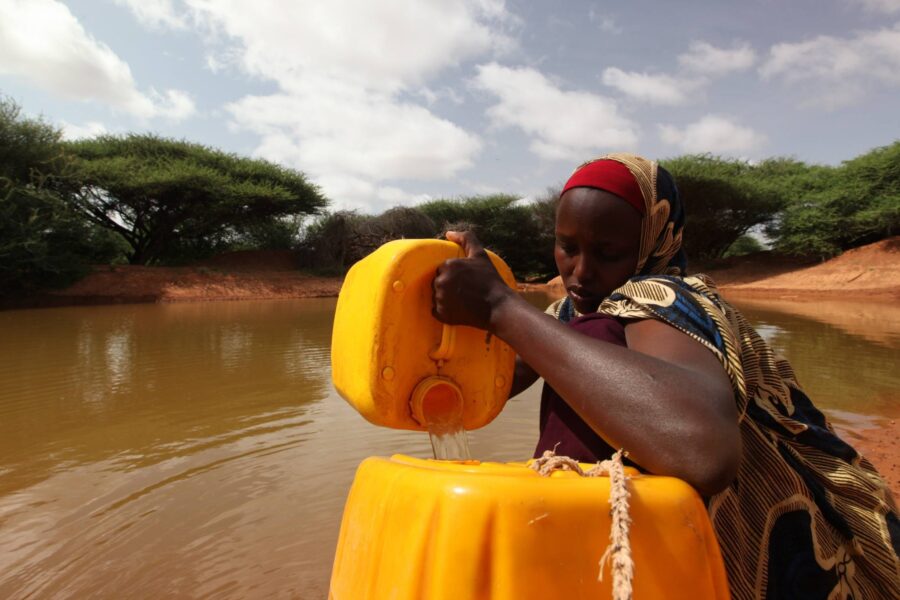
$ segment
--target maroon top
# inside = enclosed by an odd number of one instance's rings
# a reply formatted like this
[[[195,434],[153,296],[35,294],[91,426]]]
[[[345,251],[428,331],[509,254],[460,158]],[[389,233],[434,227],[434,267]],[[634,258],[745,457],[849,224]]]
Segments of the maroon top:
[[[544,451],[556,448],[556,454],[570,457],[582,462],[591,463],[607,459],[616,451],[609,445],[586,423],[577,414],[559,395],[550,385],[545,383],[542,394],[540,413],[540,435],[534,457],[540,457]],[[620,346],[626,347],[624,324],[616,319],[607,315],[592,313],[572,320],[568,325],[588,336]]]

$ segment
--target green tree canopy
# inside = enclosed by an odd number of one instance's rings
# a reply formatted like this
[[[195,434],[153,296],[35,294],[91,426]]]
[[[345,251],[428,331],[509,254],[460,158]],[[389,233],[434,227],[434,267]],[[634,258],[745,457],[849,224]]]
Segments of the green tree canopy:
[[[28,118],[21,114],[21,108],[11,99],[0,97],[0,184],[8,190],[10,186],[38,184],[41,179],[59,174],[65,167],[66,161],[61,144],[61,131],[41,119]]]
[[[770,159],[755,165],[739,160],[729,160],[707,155],[690,155],[662,161],[662,165],[673,175],[682,197],[686,213],[684,246],[689,258],[709,259],[721,257],[732,244],[754,226],[771,222],[787,202],[791,190],[786,182],[804,171],[806,165],[789,159]]]
[[[776,240],[775,247],[785,253],[826,257],[838,254],[842,251],[886,238],[900,231],[900,141],[874,150],[835,167],[818,166],[809,168],[803,177],[794,178],[793,197],[778,220],[771,225],[767,233]]]
[[[736,240],[726,251],[723,256],[723,258],[742,256],[763,251],[764,249],[763,245],[755,238],[749,235],[743,235]]]
[[[244,158],[192,143],[149,135],[102,136],[95,139],[69,143],[66,148],[76,157],[77,185],[68,190],[75,207],[89,220],[122,236],[131,247],[128,257],[133,265],[175,261],[213,250],[225,240],[283,216],[314,213],[326,206],[326,198],[300,173],[263,160]]]
[[[0,296],[10,297],[36,292],[43,288],[63,286],[85,274],[93,260],[111,260],[119,251],[115,238],[91,226],[67,206],[55,191],[60,181],[66,178],[70,162],[64,151],[60,131],[43,120],[22,116],[20,107],[10,99],[0,98]]]
[[[553,202],[545,200],[533,204],[521,202],[517,196],[506,194],[497,194],[449,200],[444,199],[427,202],[417,207],[437,224],[440,229],[466,224],[473,228],[483,243],[503,258],[519,278],[534,277],[545,278],[556,273],[555,263],[553,257],[554,233],[552,222],[548,223],[548,215],[553,214]]]

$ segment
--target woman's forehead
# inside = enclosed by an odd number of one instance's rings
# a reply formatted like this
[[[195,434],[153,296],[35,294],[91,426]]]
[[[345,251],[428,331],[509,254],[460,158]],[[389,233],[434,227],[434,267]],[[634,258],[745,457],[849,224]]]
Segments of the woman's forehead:
[[[607,191],[592,188],[580,187],[568,190],[560,199],[557,209],[557,230],[565,230],[569,234],[614,231],[631,234],[637,233],[639,235],[642,216],[637,210],[623,199]]]

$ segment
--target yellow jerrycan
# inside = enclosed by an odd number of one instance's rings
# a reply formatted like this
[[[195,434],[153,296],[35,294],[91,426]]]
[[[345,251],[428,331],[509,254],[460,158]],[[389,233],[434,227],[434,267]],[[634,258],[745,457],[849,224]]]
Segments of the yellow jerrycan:
[[[461,412],[462,426],[469,430],[484,426],[500,413],[509,394],[514,370],[515,354],[507,344],[482,330],[468,327],[443,325],[432,316],[432,283],[438,266],[447,259],[463,257],[461,247],[448,241],[411,239],[388,242],[353,266],[346,276],[339,296],[333,328],[331,361],[333,382],[338,393],[369,421],[378,425],[399,429],[426,430],[426,413]],[[514,277],[508,266],[495,253],[487,253],[506,284],[515,287]]]
[[[601,558],[609,542],[611,524],[609,477],[584,478],[570,471],[558,471],[545,478],[523,464],[425,460],[396,455],[390,458],[367,458],[358,469],[345,507],[332,574],[330,600],[602,600],[612,598],[612,576],[607,565],[602,581],[598,579]],[[676,478],[642,475],[628,468],[631,557],[634,561],[633,600],[726,600],[729,596],[727,580],[717,541],[702,500],[689,485]]]

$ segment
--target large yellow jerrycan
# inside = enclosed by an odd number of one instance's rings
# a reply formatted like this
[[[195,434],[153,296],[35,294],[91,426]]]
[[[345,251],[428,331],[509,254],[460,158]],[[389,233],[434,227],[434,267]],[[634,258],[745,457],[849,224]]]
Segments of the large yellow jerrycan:
[[[347,274],[338,299],[332,338],[332,379],[338,393],[372,423],[397,429],[426,430],[426,412],[461,411],[462,427],[472,430],[486,425],[502,410],[512,383],[515,355],[507,344],[482,330],[468,327],[443,325],[432,316],[432,283],[438,266],[447,259],[463,257],[461,247],[446,240],[397,240],[387,243],[354,265]],[[515,280],[509,267],[495,253],[487,253],[506,284],[514,288]]]
[[[359,467],[345,507],[330,586],[330,600],[601,600],[611,598],[611,576],[607,568],[603,581],[598,581],[599,562],[609,541],[611,521],[609,503],[610,481],[608,477],[583,478],[570,471],[558,471],[544,478],[523,464],[507,464],[424,460],[401,456],[366,459]],[[634,561],[633,600],[726,600],[729,596],[727,581],[718,545],[702,500],[690,486],[675,478],[641,475],[629,469],[631,555]]]

